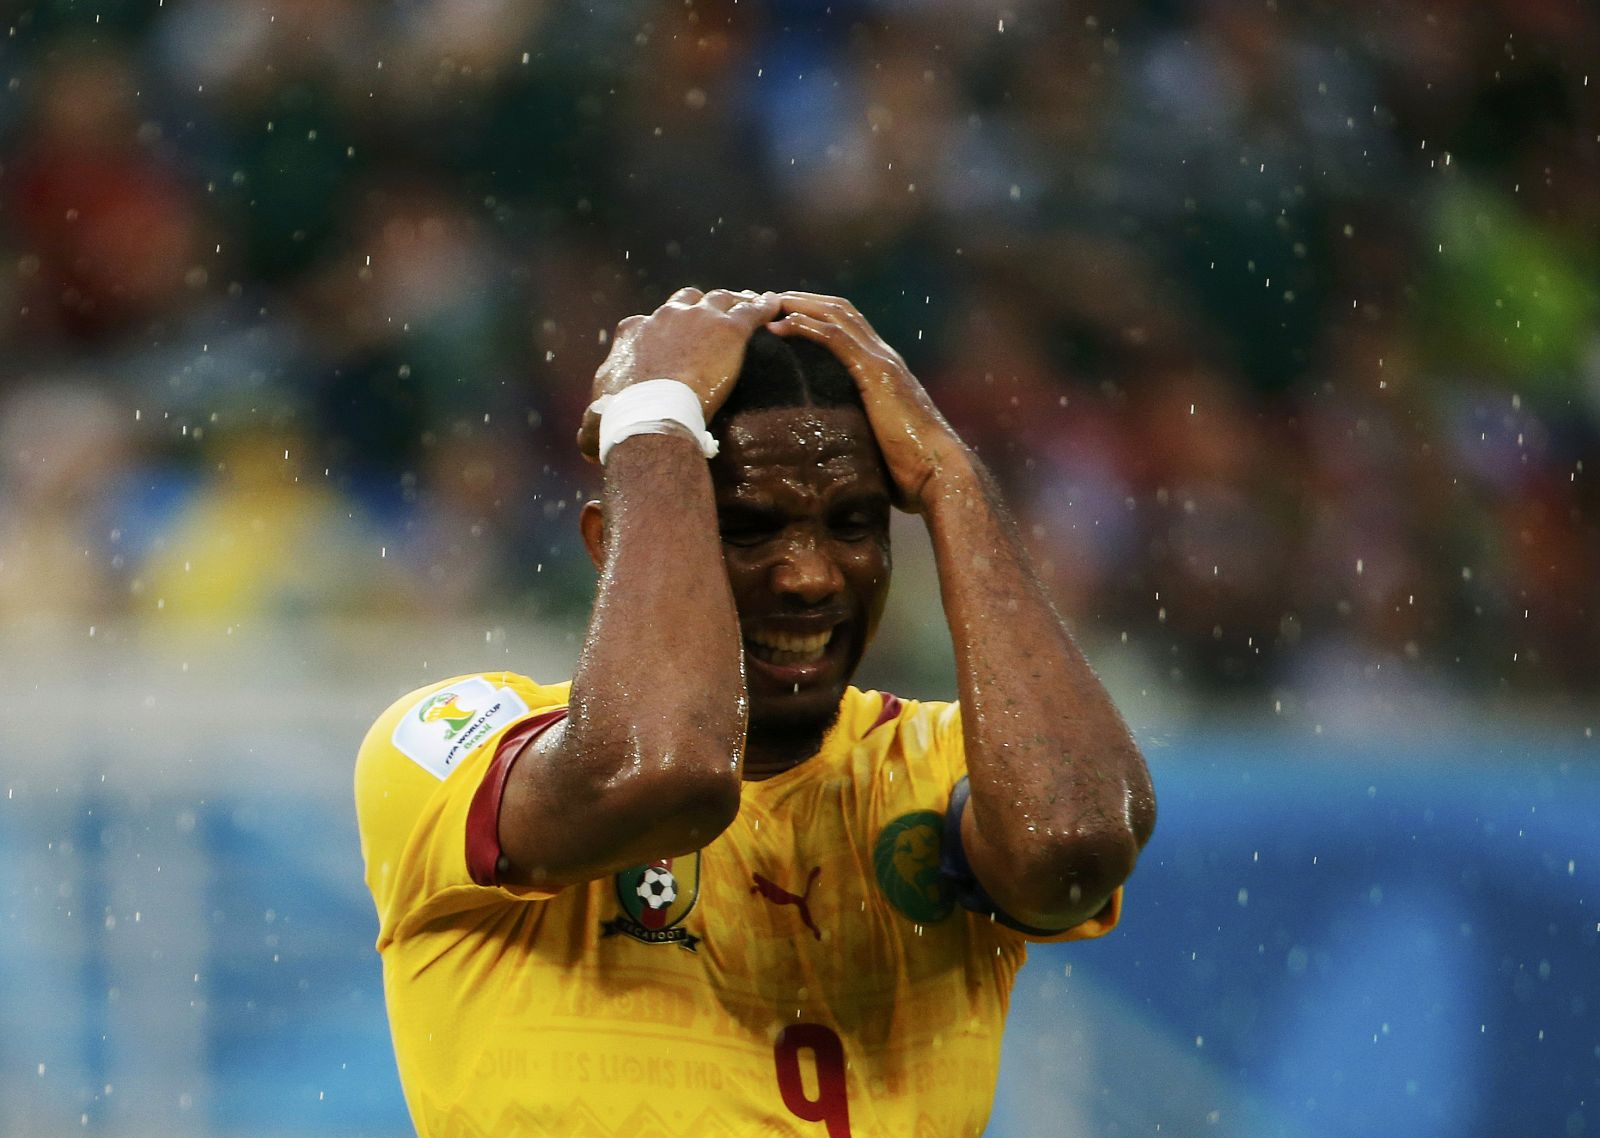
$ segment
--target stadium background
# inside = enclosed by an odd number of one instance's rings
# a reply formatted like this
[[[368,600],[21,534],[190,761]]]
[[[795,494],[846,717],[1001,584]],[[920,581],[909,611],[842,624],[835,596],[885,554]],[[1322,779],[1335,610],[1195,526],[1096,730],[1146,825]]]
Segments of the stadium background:
[[[573,509],[596,485],[568,442],[610,327],[682,283],[836,291],[858,300],[1006,484],[1047,582],[1141,736],[1161,791],[1162,819],[1113,938],[1039,952],[1021,980],[992,1135],[1576,1135],[1600,1133],[1597,694],[1596,432],[1600,414],[1600,13],[1580,0],[1457,2],[794,0],[592,4],[499,0],[59,0],[0,4],[0,966],[0,1134],[383,1135],[404,1133],[354,836],[348,772],[359,734],[390,697],[423,681],[489,665],[566,675],[590,586]],[[911,522],[899,532],[896,604],[862,681],[905,693],[948,694],[951,683],[925,547]]]

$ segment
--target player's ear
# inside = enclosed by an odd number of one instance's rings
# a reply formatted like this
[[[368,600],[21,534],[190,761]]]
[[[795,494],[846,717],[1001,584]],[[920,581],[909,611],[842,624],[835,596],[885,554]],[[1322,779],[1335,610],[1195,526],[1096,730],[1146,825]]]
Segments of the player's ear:
[[[605,532],[603,510],[600,502],[596,500],[588,500],[582,508],[580,515],[580,531],[586,548],[597,570],[603,566],[605,553]]]

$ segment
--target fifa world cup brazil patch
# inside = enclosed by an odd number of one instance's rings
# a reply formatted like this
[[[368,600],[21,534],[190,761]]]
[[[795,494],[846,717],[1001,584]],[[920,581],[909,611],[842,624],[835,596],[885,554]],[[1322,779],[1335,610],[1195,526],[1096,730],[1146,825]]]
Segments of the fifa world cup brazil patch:
[[[523,699],[510,687],[497,687],[484,677],[472,677],[458,682],[425,697],[403,715],[393,732],[392,741],[397,749],[440,779],[444,779],[461,759],[499,730],[528,714],[529,708]]]
[[[945,919],[954,911],[955,902],[940,871],[940,848],[944,817],[931,809],[901,815],[883,828],[874,845],[873,860],[878,884],[892,905],[905,916],[919,924],[931,924]]]
[[[693,952],[702,938],[694,936],[682,924],[697,902],[700,879],[700,855],[698,851],[687,857],[666,858],[623,870],[615,876],[616,893],[623,913],[615,919],[602,922],[602,937],[622,934],[647,944],[674,944]]]

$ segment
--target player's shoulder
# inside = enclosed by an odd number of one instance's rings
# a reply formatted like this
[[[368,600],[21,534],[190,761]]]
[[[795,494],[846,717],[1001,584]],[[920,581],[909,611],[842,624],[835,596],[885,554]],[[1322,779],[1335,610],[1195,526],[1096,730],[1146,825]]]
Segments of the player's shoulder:
[[[516,672],[498,671],[465,674],[428,684],[401,696],[379,715],[366,734],[358,754],[357,769],[401,757],[442,779],[467,755],[504,728],[526,716],[567,704],[570,682],[544,684]]]
[[[895,816],[932,809],[942,811],[953,787],[966,770],[958,704],[941,700],[922,700],[867,690],[846,701],[840,719],[854,729],[847,761],[853,782],[873,788],[865,800],[873,805],[866,826],[874,833]]]
[[[960,703],[951,701],[904,698],[891,693],[871,690],[859,690],[852,687],[847,694],[843,717],[854,726],[857,737],[865,740],[871,737],[892,738],[901,744],[919,750],[931,750],[952,735],[960,736]]]

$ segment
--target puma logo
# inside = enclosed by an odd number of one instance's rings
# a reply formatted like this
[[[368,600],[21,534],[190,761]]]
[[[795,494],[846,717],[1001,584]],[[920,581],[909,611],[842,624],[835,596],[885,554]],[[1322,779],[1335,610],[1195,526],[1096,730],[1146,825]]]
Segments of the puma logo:
[[[810,892],[820,875],[821,869],[819,865],[811,870],[803,893],[797,895],[783,888],[760,874],[753,874],[754,883],[749,891],[753,894],[758,893],[774,905],[793,905],[797,907],[803,924],[811,931],[817,940],[822,940],[822,933],[812,918],[808,902]]]

